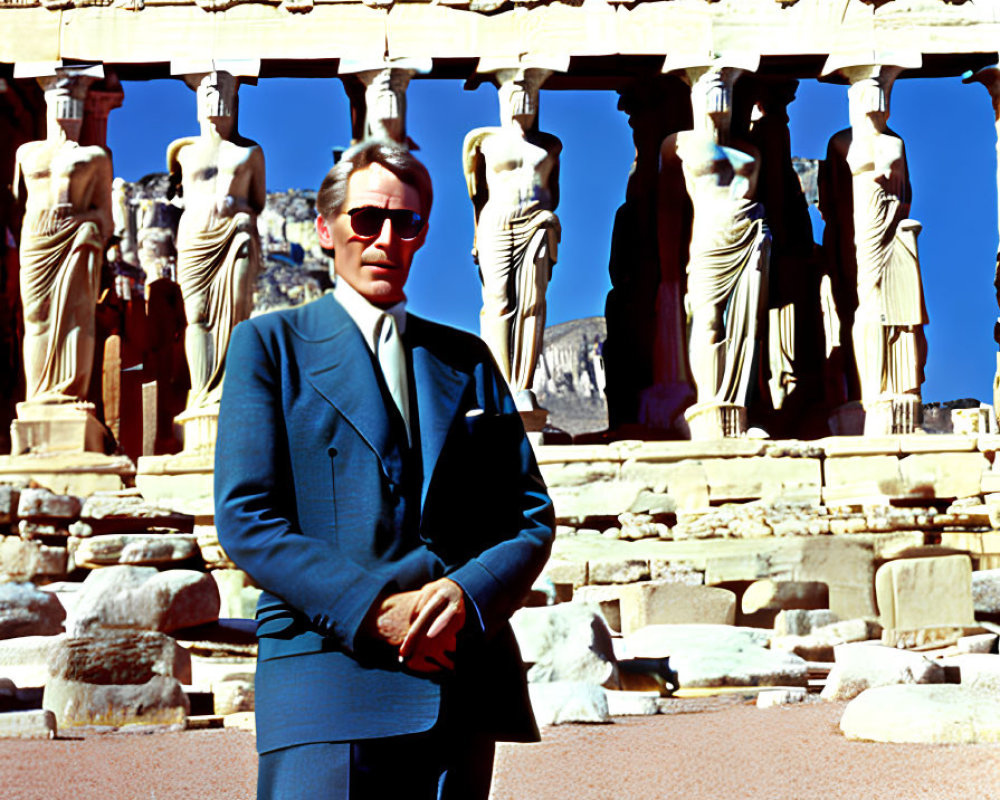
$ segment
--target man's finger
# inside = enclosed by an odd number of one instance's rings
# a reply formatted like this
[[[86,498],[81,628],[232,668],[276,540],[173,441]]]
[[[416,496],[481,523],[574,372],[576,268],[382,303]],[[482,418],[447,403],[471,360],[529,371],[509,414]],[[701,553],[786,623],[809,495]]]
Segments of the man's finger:
[[[400,657],[404,659],[410,656],[418,640],[426,636],[426,629],[430,627],[437,616],[447,606],[448,598],[442,593],[436,592],[421,610],[411,625],[400,647]]]
[[[444,609],[439,613],[427,631],[426,638],[433,639],[446,630],[449,625],[454,619],[459,611],[454,603],[448,603]]]

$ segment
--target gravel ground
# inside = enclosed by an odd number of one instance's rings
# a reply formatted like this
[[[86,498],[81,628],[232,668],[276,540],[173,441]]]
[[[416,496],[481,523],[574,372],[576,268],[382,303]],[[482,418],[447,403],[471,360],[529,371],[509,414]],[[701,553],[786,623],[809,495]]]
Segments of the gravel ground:
[[[893,745],[849,742],[837,732],[841,704],[813,703],[763,710],[728,698],[717,702],[677,703],[668,715],[622,719],[608,725],[545,728],[540,745],[502,745],[498,754],[493,800],[638,800],[670,798],[726,798],[890,800],[1000,799],[1000,745],[953,746]],[[168,734],[116,734],[41,742],[0,740],[0,797],[11,800],[253,800],[256,766],[252,734],[231,730],[207,730]]]

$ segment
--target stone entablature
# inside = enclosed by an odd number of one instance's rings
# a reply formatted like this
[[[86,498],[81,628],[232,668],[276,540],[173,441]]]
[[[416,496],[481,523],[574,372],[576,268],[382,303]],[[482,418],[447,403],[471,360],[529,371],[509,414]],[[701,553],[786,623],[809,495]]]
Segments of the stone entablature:
[[[892,0],[882,3],[859,0],[666,0],[622,3],[600,0],[579,5],[521,0],[444,0],[432,2],[394,2],[390,0],[286,0],[266,2],[235,0],[0,0],[3,34],[0,38],[0,62],[44,61],[62,58],[117,63],[155,63],[183,57],[290,59],[432,57],[446,59],[537,54],[586,57],[599,56],[685,54],[744,51],[769,56],[824,56],[831,53],[865,55],[867,61],[888,63],[892,52],[913,51],[929,54],[996,53],[1000,32],[997,7],[992,3],[953,3],[942,0]]]

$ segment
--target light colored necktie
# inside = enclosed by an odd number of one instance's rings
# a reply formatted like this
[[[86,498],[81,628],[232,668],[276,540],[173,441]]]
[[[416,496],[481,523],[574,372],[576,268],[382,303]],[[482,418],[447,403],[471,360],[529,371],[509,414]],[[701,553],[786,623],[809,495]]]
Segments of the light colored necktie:
[[[377,323],[375,340],[377,357],[386,383],[392,397],[403,419],[407,432],[408,440],[411,440],[410,431],[409,403],[406,358],[394,317],[388,313],[383,313]]]

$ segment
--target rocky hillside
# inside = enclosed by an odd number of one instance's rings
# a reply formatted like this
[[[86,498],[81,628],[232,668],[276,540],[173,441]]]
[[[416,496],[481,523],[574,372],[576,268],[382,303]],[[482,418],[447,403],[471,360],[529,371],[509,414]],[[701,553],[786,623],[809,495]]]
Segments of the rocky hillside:
[[[605,430],[608,423],[607,401],[604,394],[605,378],[601,353],[606,336],[606,324],[603,317],[591,317],[558,324],[546,329],[542,356],[536,370],[533,387],[541,405],[550,411],[549,424],[573,434]]]

